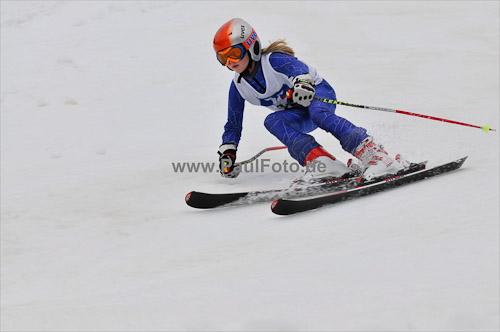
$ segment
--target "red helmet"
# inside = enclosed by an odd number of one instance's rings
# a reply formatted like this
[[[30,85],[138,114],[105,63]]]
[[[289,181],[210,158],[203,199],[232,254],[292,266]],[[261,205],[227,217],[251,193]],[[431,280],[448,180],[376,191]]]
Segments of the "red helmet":
[[[215,35],[213,45],[215,53],[235,45],[242,45],[249,53],[252,60],[259,61],[262,54],[260,39],[252,26],[242,19],[238,18],[234,18],[221,26]]]

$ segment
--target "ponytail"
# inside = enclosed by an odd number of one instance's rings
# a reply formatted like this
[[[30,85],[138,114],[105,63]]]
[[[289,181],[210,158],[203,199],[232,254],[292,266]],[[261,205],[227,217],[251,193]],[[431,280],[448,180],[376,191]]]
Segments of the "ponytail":
[[[289,46],[287,44],[284,39],[280,39],[271,43],[270,45],[262,50],[262,54],[277,53],[283,53],[291,56],[295,56],[295,53],[293,49]]]

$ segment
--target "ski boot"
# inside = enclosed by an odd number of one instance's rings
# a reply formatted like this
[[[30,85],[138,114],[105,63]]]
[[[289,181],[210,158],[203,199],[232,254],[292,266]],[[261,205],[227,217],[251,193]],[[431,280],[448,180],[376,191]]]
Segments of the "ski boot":
[[[351,169],[341,162],[339,161],[320,146],[311,150],[306,157],[305,161],[306,173],[294,181],[293,187],[302,186],[321,185],[327,183],[333,183],[339,180],[355,176]]]
[[[361,143],[355,150],[354,156],[362,162],[363,176],[366,180],[371,180],[391,175],[395,175],[399,172],[405,169],[405,165],[398,160],[404,161],[399,154],[399,160],[390,157],[383,147],[383,146],[374,142],[372,137],[369,137],[364,140]],[[404,163],[408,163],[406,160]]]

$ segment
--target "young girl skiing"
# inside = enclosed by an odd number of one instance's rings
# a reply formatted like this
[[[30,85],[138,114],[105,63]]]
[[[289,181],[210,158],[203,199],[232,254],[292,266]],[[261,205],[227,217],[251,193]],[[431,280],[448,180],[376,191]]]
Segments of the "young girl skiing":
[[[350,173],[350,169],[323,148],[309,133],[318,127],[330,133],[338,139],[343,149],[360,160],[364,177],[368,179],[389,174],[395,174],[404,168],[402,164],[390,157],[386,151],[369,136],[364,128],[358,127],[347,120],[335,114],[336,105],[312,99],[315,96],[336,101],[335,91],[325,79],[312,67],[294,57],[294,51],[282,40],[274,42],[266,48],[262,49],[259,37],[253,28],[244,20],[236,18],[225,23],[215,34],[213,45],[218,61],[236,74],[229,89],[228,119],[222,138],[222,144],[218,150],[220,170],[223,177],[236,177],[240,172],[235,166],[237,147],[240,141],[245,100],[255,105],[265,106],[274,111],[267,116],[264,122],[265,127],[287,147],[290,154],[299,164],[306,166],[310,163],[322,163],[324,172],[313,171],[312,179],[326,176],[340,179]]]

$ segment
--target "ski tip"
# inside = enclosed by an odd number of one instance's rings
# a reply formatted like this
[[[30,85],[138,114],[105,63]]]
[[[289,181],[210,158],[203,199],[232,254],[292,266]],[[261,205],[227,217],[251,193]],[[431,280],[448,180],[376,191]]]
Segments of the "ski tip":
[[[278,199],[274,201],[271,205],[271,209],[273,212],[280,199]]]
[[[285,199],[276,199],[271,205],[271,210],[274,214],[283,216],[293,214],[287,206],[289,201]]]
[[[189,192],[185,197],[185,201],[189,206],[189,201],[193,192],[194,191]]]
[[[281,210],[280,208],[280,204],[279,204],[282,199],[276,199],[271,205],[271,211],[275,214],[280,215],[284,215]]]

